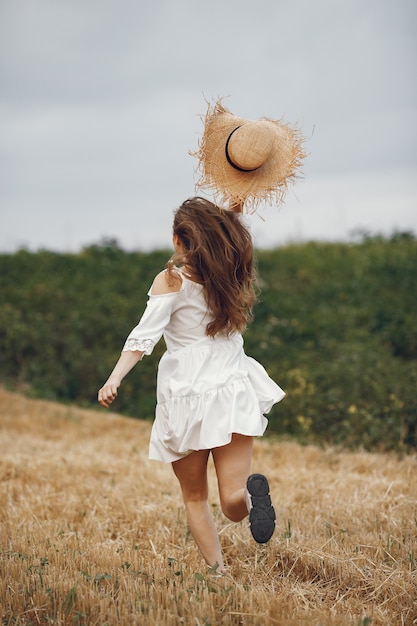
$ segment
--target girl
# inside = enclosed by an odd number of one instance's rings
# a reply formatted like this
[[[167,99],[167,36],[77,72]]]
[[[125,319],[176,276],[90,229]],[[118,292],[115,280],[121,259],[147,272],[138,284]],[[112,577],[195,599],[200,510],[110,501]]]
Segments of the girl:
[[[139,323],[128,336],[121,355],[112,373],[97,395],[101,406],[108,407],[116,397],[122,379],[144,355],[149,355],[160,338],[164,336],[167,350],[161,358],[158,369],[156,414],[151,434],[149,458],[171,463],[182,490],[190,530],[209,567],[217,566],[218,573],[226,572],[220,542],[208,504],[207,467],[209,455],[213,457],[217,478],[222,511],[230,520],[238,522],[248,516],[253,537],[258,543],[266,543],[273,534],[275,526],[275,512],[270,499],[268,481],[262,474],[250,474],[253,437],[264,433],[268,421],[263,415],[286,394],[270,379],[262,366],[244,353],[242,333],[251,316],[256,299],[254,288],[255,278],[254,255],[251,237],[238,212],[223,210],[207,200],[197,197],[185,201],[175,213],[173,227],[173,241],[175,252],[164,271],[157,275],[148,294],[149,298],[146,309]]]

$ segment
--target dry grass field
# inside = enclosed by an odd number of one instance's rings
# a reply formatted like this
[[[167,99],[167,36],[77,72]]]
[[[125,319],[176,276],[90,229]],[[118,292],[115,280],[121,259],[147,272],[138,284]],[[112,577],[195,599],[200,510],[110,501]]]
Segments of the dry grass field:
[[[210,466],[211,501],[232,577],[220,582],[208,572],[187,530],[179,489],[170,467],[146,460],[150,423],[125,418],[105,411],[91,411],[23,398],[0,389],[0,533],[0,598],[2,626],[46,624],[102,626],[146,624],[164,626],[233,624],[300,626],[410,626],[417,623],[417,458],[319,449],[264,438],[256,443],[252,470],[267,473],[278,515],[276,533],[267,547],[254,544],[246,523],[231,524],[219,512],[214,472]]]

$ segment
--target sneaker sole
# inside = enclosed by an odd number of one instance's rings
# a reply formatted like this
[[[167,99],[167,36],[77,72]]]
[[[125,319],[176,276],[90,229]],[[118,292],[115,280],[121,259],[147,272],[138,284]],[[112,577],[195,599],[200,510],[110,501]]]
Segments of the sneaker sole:
[[[247,481],[247,489],[251,497],[252,505],[249,514],[250,529],[253,537],[256,542],[262,544],[267,543],[272,536],[275,530],[275,526],[276,514],[271,502],[269,487],[268,481],[264,475],[260,474],[251,474]]]

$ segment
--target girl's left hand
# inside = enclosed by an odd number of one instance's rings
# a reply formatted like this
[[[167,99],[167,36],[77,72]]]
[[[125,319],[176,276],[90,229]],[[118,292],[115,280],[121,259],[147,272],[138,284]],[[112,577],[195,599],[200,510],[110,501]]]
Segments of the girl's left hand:
[[[106,382],[98,393],[98,401],[103,407],[108,408],[118,395],[117,391],[123,379],[126,375],[143,356],[144,352],[138,350],[134,351],[122,351],[117,363]]]
[[[118,394],[117,390],[120,384],[120,383],[113,382],[107,381],[103,387],[99,390],[98,395],[98,401],[103,407],[108,408],[113,401],[114,401]]]

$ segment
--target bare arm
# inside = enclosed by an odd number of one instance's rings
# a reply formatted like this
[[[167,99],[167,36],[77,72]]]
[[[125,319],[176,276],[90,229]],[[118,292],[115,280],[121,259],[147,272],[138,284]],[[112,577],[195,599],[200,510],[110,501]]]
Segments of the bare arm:
[[[133,351],[128,350],[121,353],[120,357],[108,379],[98,393],[98,402],[104,407],[108,408],[117,396],[118,390],[122,380],[143,356],[144,352],[139,350]],[[181,279],[175,275],[171,276],[164,270],[157,275],[152,286],[152,295],[163,295],[179,291],[182,283]]]
[[[123,351],[113,370],[108,379],[98,393],[98,402],[107,409],[117,396],[117,391],[123,379],[142,357],[144,353],[141,351]]]

